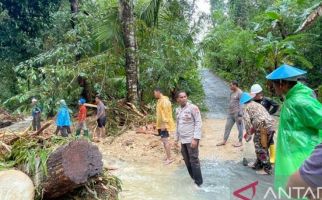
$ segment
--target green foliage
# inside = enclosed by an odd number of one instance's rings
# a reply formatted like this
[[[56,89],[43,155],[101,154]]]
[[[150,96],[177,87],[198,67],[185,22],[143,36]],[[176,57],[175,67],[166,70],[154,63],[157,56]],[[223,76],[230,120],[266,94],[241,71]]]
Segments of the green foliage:
[[[38,139],[28,139],[22,138],[17,141],[11,146],[12,148],[11,152],[3,157],[0,161],[0,170],[13,168],[14,167],[20,169],[26,173],[31,177],[40,176],[40,180],[41,179],[47,176],[47,161],[50,154],[59,147],[64,145],[77,138],[69,137],[52,136],[49,140],[45,140],[41,142],[38,141]],[[118,194],[122,189],[122,183],[120,179],[105,170],[99,176],[99,178],[95,177],[91,179],[87,182],[85,186],[78,189],[73,192],[73,196],[80,196],[83,200],[86,196],[89,200],[94,195],[91,193],[87,193],[88,188],[103,199],[118,199]],[[36,185],[36,195],[35,199],[43,199],[42,197],[43,193],[41,185]],[[102,185],[105,192],[101,192],[102,188]]]
[[[0,165],[0,169],[16,167],[23,167],[25,172],[32,176],[34,175],[37,170],[41,171],[44,175],[47,175],[47,165],[46,165],[49,154],[55,150],[59,146],[63,145],[67,143],[72,139],[54,136],[49,140],[45,144],[39,145],[37,141],[35,140],[26,139],[22,138],[17,141],[12,145],[12,149],[11,153],[2,158]]]
[[[73,198],[80,199],[90,200],[91,199],[99,199],[116,200],[120,199],[118,194],[122,191],[122,183],[120,179],[113,175],[109,171],[105,170],[103,170],[103,171],[99,176],[99,178],[93,177],[95,178],[90,179],[85,185],[75,190],[70,194],[66,195],[66,197],[60,197],[60,199],[64,200],[68,200],[72,196]]]
[[[64,99],[72,107],[77,105],[77,101],[81,96],[86,97],[88,101],[92,103],[95,93],[99,93],[107,100],[118,100],[126,97],[126,91],[124,51],[123,38],[117,0],[79,1],[80,12],[73,15],[71,14],[69,2],[57,0],[52,2],[43,1],[36,5],[35,12],[43,18],[28,22],[28,24],[35,24],[32,34],[26,33],[23,24],[24,20],[11,15],[8,6],[0,6],[0,29],[6,29],[6,34],[0,36],[3,41],[8,41],[5,52],[0,53],[4,65],[0,66],[1,83],[3,83],[4,91],[0,96],[0,101],[8,108],[17,112],[27,112],[30,108],[29,104],[32,97],[37,97],[44,110],[44,115],[54,115],[57,100]],[[152,92],[155,86],[162,87],[172,97],[177,90],[184,89],[191,93],[194,101],[201,102],[203,94],[197,69],[198,54],[192,39],[196,31],[191,29],[186,14],[190,8],[183,6],[177,1],[155,1],[141,0],[135,2],[135,20],[138,50],[137,54],[140,76],[139,83],[142,99],[147,104],[153,100]],[[20,14],[31,20],[34,13],[29,12],[32,5],[27,2],[21,2],[20,6],[24,11]],[[71,26],[70,20],[72,16],[75,20],[75,28]],[[21,24],[16,26],[11,24]],[[11,38],[16,38],[14,42]]]
[[[287,0],[277,1],[266,1],[260,2],[233,0],[228,2],[228,11],[224,2],[219,0],[212,0],[213,10],[213,17],[214,27],[209,33],[200,46],[204,52],[204,61],[206,66],[212,69],[221,76],[229,80],[236,79],[240,81],[242,86],[246,89],[255,82],[265,84],[265,75],[281,64],[286,63],[300,67],[309,71],[308,80],[312,87],[316,87],[321,84],[321,70],[322,62],[320,54],[321,50],[321,20],[311,26],[307,32],[294,34],[294,32],[312,9],[311,7],[317,3],[317,1],[291,1]],[[226,11],[230,15],[224,15]]]
[[[179,90],[185,90],[192,95],[190,96],[195,103],[202,103],[203,92],[198,72],[197,70],[199,57],[193,42],[193,36],[194,36],[189,28],[189,22],[185,19],[183,14],[180,14],[182,9],[181,5],[174,1],[171,3],[167,3],[164,9],[161,10],[160,17],[158,23],[158,27],[149,27],[140,20],[138,26],[139,30],[137,35],[140,46],[139,51],[140,72],[141,82],[143,93],[143,98],[144,102],[150,102],[153,98],[152,93],[154,88],[158,87],[163,89],[166,95],[168,95],[174,99],[175,93]]]
[[[1,157],[0,162],[0,170],[13,168],[17,168],[25,172],[31,177],[35,177],[37,174],[44,177],[47,176],[47,161],[50,154],[57,148],[75,139],[76,138],[68,138],[57,136],[53,136],[48,140],[43,141],[43,143],[39,143],[38,139],[21,138],[14,143],[11,147],[11,152]],[[42,190],[41,185],[36,185],[36,199],[42,199]]]

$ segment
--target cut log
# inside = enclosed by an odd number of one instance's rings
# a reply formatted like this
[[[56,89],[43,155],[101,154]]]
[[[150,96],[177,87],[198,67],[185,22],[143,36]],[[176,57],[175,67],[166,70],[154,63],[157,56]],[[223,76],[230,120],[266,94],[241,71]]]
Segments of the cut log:
[[[16,170],[6,170],[0,172],[0,199],[3,200],[33,200],[34,198],[34,193],[35,189],[32,181],[27,175],[20,171]]]
[[[101,173],[103,168],[102,155],[99,150],[98,147],[90,143],[86,140],[75,140],[64,146],[60,147],[51,154],[48,159],[47,164],[48,171],[48,175],[45,181],[43,182],[44,194],[45,199],[51,199],[59,197],[75,189],[76,188],[81,186],[87,182],[89,178]]]

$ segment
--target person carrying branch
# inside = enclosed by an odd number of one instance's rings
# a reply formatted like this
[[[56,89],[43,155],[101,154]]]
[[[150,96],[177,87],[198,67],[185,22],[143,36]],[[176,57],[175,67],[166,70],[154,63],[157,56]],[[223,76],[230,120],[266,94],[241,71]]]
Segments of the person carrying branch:
[[[248,93],[245,92],[241,94],[240,104],[245,106],[243,106],[243,118],[245,125],[246,132],[245,139],[249,141],[252,135],[254,135],[253,139],[255,147],[256,159],[255,163],[250,166],[254,169],[260,171],[256,171],[257,174],[268,175],[272,174],[272,167],[270,161],[269,151],[268,150],[271,143],[272,138],[274,135],[274,120],[267,111],[261,104],[252,101],[253,97]]]
[[[96,95],[95,101],[97,105],[97,116],[96,114],[97,127],[98,127],[96,132],[93,138],[94,141],[96,142],[100,142],[100,140],[106,133],[105,127],[106,125],[107,119],[106,115],[105,106],[101,99],[102,98],[98,95]]]

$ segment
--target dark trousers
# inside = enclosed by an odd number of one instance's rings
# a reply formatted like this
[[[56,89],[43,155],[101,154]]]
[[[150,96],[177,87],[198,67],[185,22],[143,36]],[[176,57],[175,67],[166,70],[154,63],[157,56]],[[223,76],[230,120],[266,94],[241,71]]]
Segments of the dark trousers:
[[[199,155],[199,144],[195,149],[191,148],[191,144],[190,143],[188,144],[181,144],[181,152],[185,163],[188,171],[191,177],[199,187],[203,182],[202,174],[201,173],[200,162],[198,157]]]
[[[34,115],[33,118],[32,122],[33,130],[34,131],[38,131],[41,127],[41,121],[40,123],[41,119],[40,119],[41,117],[39,113],[38,113]]]
[[[66,137],[68,137],[68,134],[71,134],[71,131],[70,126],[64,126],[60,127],[62,126],[57,126],[57,128],[55,132],[56,136],[60,130],[61,136]]]

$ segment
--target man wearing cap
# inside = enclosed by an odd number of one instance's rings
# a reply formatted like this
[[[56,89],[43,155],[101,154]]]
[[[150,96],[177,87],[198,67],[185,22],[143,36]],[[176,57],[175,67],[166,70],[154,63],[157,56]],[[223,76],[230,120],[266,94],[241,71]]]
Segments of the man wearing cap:
[[[279,105],[274,101],[264,96],[262,87],[258,84],[254,84],[251,88],[251,94],[255,96],[253,100],[258,103],[262,105],[268,111],[270,115],[274,115],[278,110],[279,109]],[[275,163],[275,147],[273,134],[269,141],[270,157],[270,161],[271,163]]]
[[[35,98],[33,98],[32,101],[32,121],[33,131],[36,131],[40,129],[41,127],[41,110],[37,103],[39,101]]]
[[[265,77],[272,81],[276,94],[281,96],[285,94],[285,100],[281,109],[278,135],[277,142],[277,150],[275,166],[275,179],[274,181],[276,189],[285,188],[289,176],[296,172],[304,161],[311,154],[313,150],[321,141],[321,138],[318,131],[322,129],[322,107],[320,103],[312,97],[312,89],[297,81],[298,77],[303,76],[307,72],[297,68],[284,64]]]
[[[78,123],[76,132],[76,136],[79,136],[81,132],[82,129],[84,132],[84,136],[89,137],[89,135],[88,130],[86,125],[87,111],[86,106],[84,105],[86,101],[84,98],[81,98],[79,101],[79,108],[78,119]]]
[[[259,103],[266,108],[270,115],[274,115],[278,110],[279,109],[279,105],[274,101],[269,98],[268,98],[264,96],[262,87],[258,84],[254,84],[251,88],[251,94],[253,94],[255,95],[254,100],[255,102]]]
[[[268,150],[269,146],[269,139],[273,136],[274,130],[273,131],[274,124],[274,120],[263,106],[251,100],[254,98],[248,93],[244,92],[241,97],[240,102],[241,105],[244,105],[243,110],[243,117],[245,125],[246,132],[245,139],[251,137],[254,133],[254,137],[253,139],[255,147],[256,159],[255,163],[251,167],[255,170],[259,170],[255,173],[263,175],[268,175],[272,174],[272,167],[270,162],[270,158]]]

